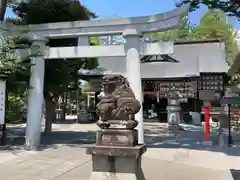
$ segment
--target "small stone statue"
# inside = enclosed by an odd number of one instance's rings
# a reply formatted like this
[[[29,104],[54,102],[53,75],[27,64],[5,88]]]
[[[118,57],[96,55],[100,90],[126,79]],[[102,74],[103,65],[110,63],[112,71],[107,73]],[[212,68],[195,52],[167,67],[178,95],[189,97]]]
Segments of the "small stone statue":
[[[97,111],[96,109],[97,114],[100,118],[100,119],[97,124],[102,128],[109,128],[110,124],[131,124],[131,128],[135,127],[137,125],[134,119],[134,115],[140,110],[141,106],[141,105],[137,99],[136,99],[134,94],[128,83],[127,79],[122,76],[123,75],[115,74],[111,74],[109,75],[105,75],[103,78],[103,91],[102,96],[99,96],[100,101],[97,105]],[[134,122],[134,125],[129,122]]]

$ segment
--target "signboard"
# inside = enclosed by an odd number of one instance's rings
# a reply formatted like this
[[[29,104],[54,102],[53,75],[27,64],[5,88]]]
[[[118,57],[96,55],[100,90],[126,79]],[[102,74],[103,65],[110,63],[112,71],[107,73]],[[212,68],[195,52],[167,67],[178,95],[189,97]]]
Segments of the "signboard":
[[[0,80],[0,125],[4,125],[5,123],[5,104],[6,88],[6,81],[4,81]]]
[[[214,100],[214,95],[216,94],[212,91],[206,90],[200,90],[199,93],[199,99],[203,101],[210,101]]]
[[[236,97],[223,97],[222,101],[220,102],[223,104],[240,104],[240,97],[238,96]]]

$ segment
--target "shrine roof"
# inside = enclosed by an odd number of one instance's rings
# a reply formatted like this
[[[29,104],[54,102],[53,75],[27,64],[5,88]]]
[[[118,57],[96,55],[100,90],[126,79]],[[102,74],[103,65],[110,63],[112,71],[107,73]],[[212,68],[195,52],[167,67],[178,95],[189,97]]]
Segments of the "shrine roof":
[[[228,69],[228,66],[226,62],[225,55],[224,44],[215,40],[216,41],[205,41],[183,42],[179,42],[175,43],[174,48],[174,53],[172,54],[162,56],[160,55],[155,56],[147,57],[148,60],[147,63],[141,63],[141,76],[146,79],[153,78],[166,78],[189,77],[193,77],[198,76],[202,73],[227,73]],[[117,73],[125,74],[126,70],[126,62],[125,58],[121,57],[110,57],[106,58],[99,58],[99,65],[105,68],[109,71]],[[166,59],[172,59],[176,61],[168,62]],[[142,57],[142,58],[146,59],[146,56]],[[168,57],[170,58],[165,58],[165,56]]]

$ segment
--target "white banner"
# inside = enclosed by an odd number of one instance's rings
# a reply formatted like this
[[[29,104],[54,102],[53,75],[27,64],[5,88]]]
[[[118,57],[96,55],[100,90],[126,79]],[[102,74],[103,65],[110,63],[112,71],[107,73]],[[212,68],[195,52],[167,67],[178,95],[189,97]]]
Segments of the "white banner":
[[[0,125],[3,125],[5,121],[5,100],[6,92],[5,94],[6,90],[6,81],[4,81],[0,80]]]

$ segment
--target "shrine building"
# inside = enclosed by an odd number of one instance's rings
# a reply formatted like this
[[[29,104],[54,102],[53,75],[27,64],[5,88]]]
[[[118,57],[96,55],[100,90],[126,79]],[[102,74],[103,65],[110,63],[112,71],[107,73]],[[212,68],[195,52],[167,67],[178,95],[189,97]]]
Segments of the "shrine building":
[[[174,47],[174,53],[172,54],[148,56],[141,57],[141,74],[142,80],[143,100],[144,120],[153,119],[162,122],[166,121],[167,117],[167,109],[166,111],[168,90],[174,87],[180,92],[181,98],[182,114],[185,121],[191,120],[191,113],[194,112],[203,114],[201,107],[204,103],[204,101],[206,94],[217,95],[224,96],[224,90],[228,80],[227,71],[228,73],[228,66],[226,62],[226,58],[224,44],[218,40],[209,40],[207,41],[195,41],[175,42]],[[99,67],[103,68],[105,72],[118,73],[125,75],[126,71],[126,60],[122,57],[107,57],[103,58],[99,58]],[[219,113],[221,104],[217,101],[211,101],[212,113]]]

